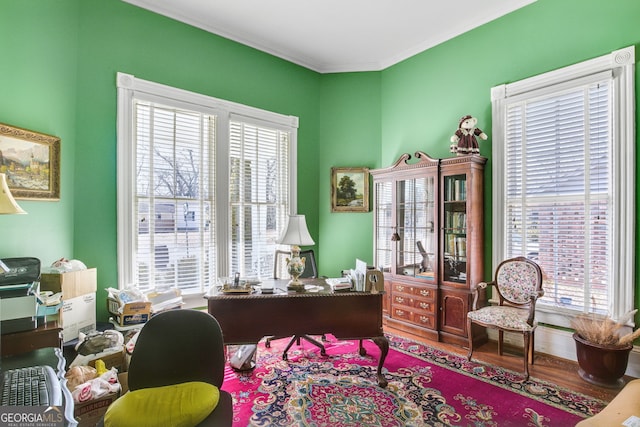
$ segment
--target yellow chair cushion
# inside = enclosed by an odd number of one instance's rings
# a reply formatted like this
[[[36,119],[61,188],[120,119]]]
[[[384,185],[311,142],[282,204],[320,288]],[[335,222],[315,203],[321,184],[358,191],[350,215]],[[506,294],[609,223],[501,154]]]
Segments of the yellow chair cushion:
[[[204,420],[217,406],[220,394],[216,386],[203,382],[187,382],[173,385],[129,391],[110,405],[106,412],[104,422],[105,427],[147,427],[164,426],[186,427],[195,426]]]

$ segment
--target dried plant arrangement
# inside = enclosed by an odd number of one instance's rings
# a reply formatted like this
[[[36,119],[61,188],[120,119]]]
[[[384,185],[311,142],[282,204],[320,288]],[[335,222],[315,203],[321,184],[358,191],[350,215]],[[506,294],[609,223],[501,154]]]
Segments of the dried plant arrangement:
[[[593,313],[582,314],[577,316],[571,320],[571,326],[581,338],[598,345],[616,347],[628,347],[636,339],[640,337],[640,329],[624,334],[625,330],[629,328],[628,324],[634,317],[638,309],[627,312],[617,323],[610,316]]]

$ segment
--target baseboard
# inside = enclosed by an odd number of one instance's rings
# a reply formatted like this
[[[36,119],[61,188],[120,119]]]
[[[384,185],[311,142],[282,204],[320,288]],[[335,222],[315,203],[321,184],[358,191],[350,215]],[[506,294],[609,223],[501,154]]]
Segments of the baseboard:
[[[535,352],[548,354],[553,356],[576,361],[576,352],[575,345],[571,332],[540,326],[536,329],[535,338]],[[636,345],[630,354],[626,374],[633,377],[640,378],[640,346]],[[510,345],[521,348],[523,346],[522,335],[505,333],[504,337],[504,341]],[[498,335],[496,330],[488,330],[489,339],[496,341]]]

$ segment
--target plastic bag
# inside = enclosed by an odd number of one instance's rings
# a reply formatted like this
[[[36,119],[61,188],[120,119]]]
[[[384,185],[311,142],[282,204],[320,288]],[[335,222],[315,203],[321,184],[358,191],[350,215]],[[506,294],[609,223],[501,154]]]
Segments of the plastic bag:
[[[72,390],[72,395],[75,403],[85,402],[89,400],[97,399],[107,394],[119,392],[121,387],[117,375],[117,369],[113,368],[102,375],[89,381],[82,383]]]
[[[92,367],[88,366],[76,366],[69,369],[65,375],[65,377],[67,380],[67,386],[70,390],[74,390],[77,386],[81,384],[89,381],[97,377],[96,369]]]

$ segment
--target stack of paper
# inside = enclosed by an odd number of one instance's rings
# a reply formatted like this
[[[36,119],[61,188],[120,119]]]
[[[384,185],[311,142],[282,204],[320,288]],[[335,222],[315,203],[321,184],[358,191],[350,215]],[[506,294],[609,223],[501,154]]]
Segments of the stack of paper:
[[[326,279],[327,284],[329,284],[334,291],[339,290],[346,290],[351,289],[352,285],[350,278],[346,277],[343,277],[339,278],[330,278]]]

